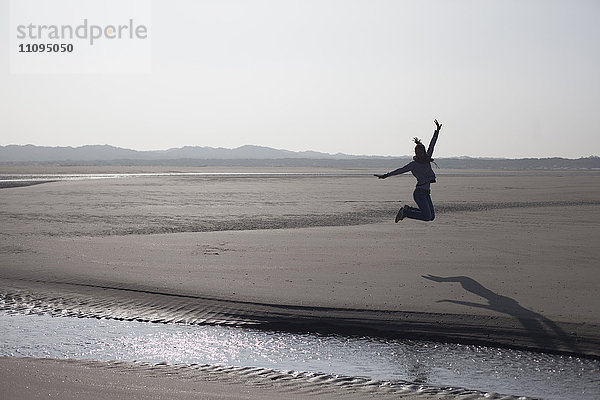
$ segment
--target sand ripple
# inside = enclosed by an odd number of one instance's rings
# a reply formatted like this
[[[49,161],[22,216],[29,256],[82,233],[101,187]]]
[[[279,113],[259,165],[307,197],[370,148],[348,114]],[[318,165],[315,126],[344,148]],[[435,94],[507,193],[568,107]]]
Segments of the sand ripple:
[[[99,371],[113,371],[124,374],[133,373],[139,377],[166,377],[183,381],[200,382],[217,382],[227,384],[240,384],[251,386],[272,388],[283,395],[332,398],[361,399],[368,397],[387,398],[435,399],[470,400],[486,399],[495,400],[528,400],[528,397],[518,397],[453,387],[437,387],[408,382],[390,382],[357,377],[298,371],[283,371],[263,368],[198,364],[170,364],[165,362],[157,363],[118,361],[70,360],[43,360],[47,362],[64,363]]]
[[[534,336],[510,318],[487,316],[443,314],[377,310],[297,306],[261,303],[162,293],[139,289],[110,287],[76,283],[38,282],[26,280],[5,280],[0,278],[0,309],[10,312],[42,314],[87,318],[104,318],[145,322],[248,326],[256,328],[293,332],[313,332],[427,340],[498,346],[520,349],[597,357],[598,341],[592,326],[587,330],[576,324],[563,323],[560,328],[566,332],[580,332],[572,337],[558,337],[544,331],[536,332]]]

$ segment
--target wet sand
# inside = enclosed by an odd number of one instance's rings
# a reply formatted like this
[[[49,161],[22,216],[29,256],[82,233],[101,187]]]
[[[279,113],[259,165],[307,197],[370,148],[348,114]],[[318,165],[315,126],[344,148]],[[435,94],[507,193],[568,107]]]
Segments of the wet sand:
[[[56,182],[26,187],[2,189],[0,287],[5,309],[83,316],[108,317],[162,322],[219,323],[295,331],[304,330],[479,343],[600,357],[600,300],[597,295],[600,250],[596,246],[600,224],[600,172],[514,172],[448,171],[440,175],[432,193],[438,218],[432,223],[406,220],[394,225],[393,219],[401,198],[410,203],[413,183],[412,176],[380,181],[358,170],[346,176],[235,177],[144,177],[90,181]]]
[[[312,398],[329,400],[343,398],[353,400],[374,398],[382,399],[431,400],[475,400],[479,399],[506,400],[517,400],[516,397],[452,388],[441,389],[418,385],[401,385],[389,384],[357,378],[328,376],[298,373],[282,373],[277,371],[248,368],[154,364],[134,362],[109,362],[0,357],[0,378],[2,393],[6,398],[34,400],[52,398],[85,400],[146,399],[203,399],[212,400],[263,399],[267,400]]]

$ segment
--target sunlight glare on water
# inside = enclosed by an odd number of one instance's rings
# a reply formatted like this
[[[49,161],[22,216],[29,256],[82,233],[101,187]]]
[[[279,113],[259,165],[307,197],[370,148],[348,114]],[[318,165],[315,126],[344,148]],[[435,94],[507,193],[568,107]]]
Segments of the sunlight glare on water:
[[[547,399],[600,399],[600,362],[592,360],[486,347],[401,340],[387,340],[362,337],[347,337],[334,335],[296,334],[217,326],[199,326],[151,323],[15,314],[0,312],[0,356],[38,357],[138,361],[261,367],[270,369],[315,372],[361,377],[387,381],[411,381],[441,387],[450,386],[515,395],[537,397]]]

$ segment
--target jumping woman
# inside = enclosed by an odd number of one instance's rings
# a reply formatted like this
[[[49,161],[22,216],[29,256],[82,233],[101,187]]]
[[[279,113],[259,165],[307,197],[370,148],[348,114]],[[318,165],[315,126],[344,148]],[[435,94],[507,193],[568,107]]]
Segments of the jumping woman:
[[[405,173],[411,171],[417,180],[417,184],[413,193],[413,197],[418,207],[417,208],[406,205],[401,208],[396,215],[395,222],[408,218],[426,221],[433,221],[435,217],[434,207],[431,198],[430,184],[436,182],[436,177],[431,166],[433,151],[442,125],[435,119],[436,128],[427,150],[418,138],[414,138],[415,145],[415,154],[413,161],[402,167],[390,172],[383,174],[374,174],[380,179],[384,179],[388,177]]]

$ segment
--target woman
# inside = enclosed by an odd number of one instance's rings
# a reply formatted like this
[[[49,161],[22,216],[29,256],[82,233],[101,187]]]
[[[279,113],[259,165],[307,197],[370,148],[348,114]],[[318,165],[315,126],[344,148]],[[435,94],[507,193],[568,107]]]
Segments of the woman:
[[[379,179],[383,179],[410,171],[417,178],[417,184],[413,193],[413,197],[418,207],[417,208],[406,205],[399,210],[396,216],[395,222],[408,218],[426,221],[433,221],[435,217],[435,212],[430,193],[430,184],[436,182],[436,177],[431,167],[432,157],[435,145],[442,125],[435,120],[436,127],[427,151],[419,138],[414,138],[415,145],[415,155],[412,162],[400,168],[385,174],[375,174]]]

